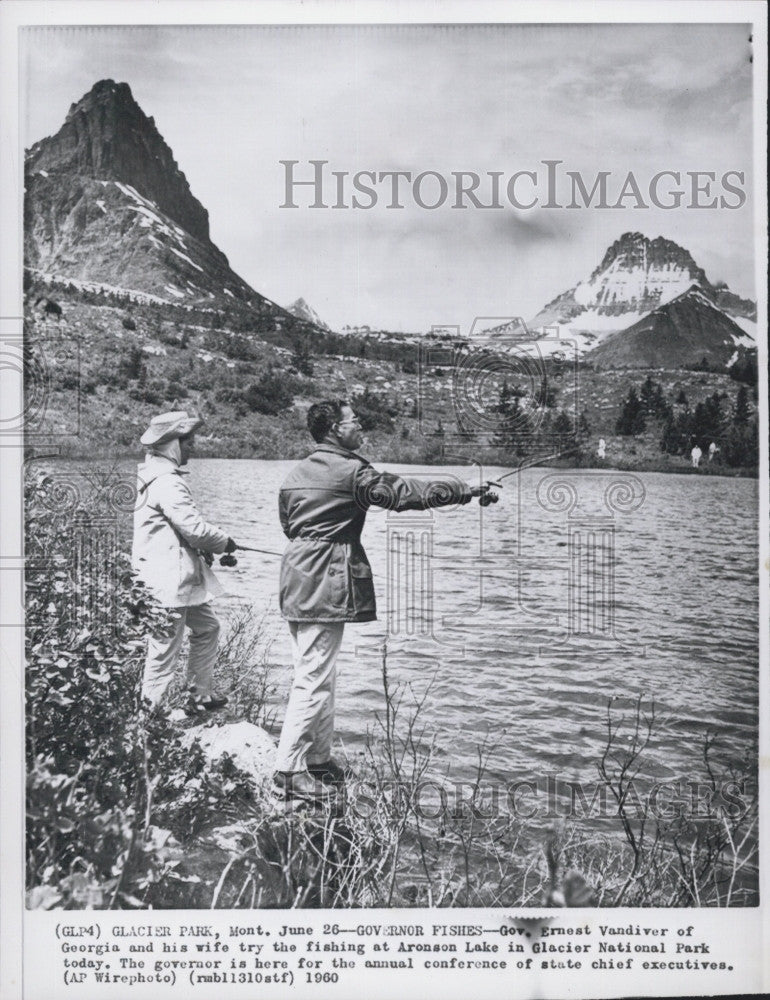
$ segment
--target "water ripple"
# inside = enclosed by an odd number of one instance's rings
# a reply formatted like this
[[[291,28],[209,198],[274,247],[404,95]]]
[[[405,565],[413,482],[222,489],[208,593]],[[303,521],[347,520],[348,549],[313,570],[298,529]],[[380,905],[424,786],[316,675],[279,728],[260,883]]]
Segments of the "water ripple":
[[[581,561],[568,539],[602,509],[605,482],[593,473],[569,472],[580,497],[571,521],[564,512],[545,511],[537,502],[537,484],[547,472],[530,468],[518,477],[495,508],[468,508],[433,515],[433,639],[409,634],[390,642],[389,671],[391,686],[405,685],[402,713],[428,689],[423,720],[435,729],[455,775],[466,777],[475,772],[477,746],[486,739],[495,746],[489,768],[501,779],[553,769],[592,781],[606,736],[607,701],[617,695],[613,716],[628,721],[634,697],[656,698],[657,722],[648,754],[650,771],[660,775],[689,774],[700,763],[705,733],[715,732],[725,753],[737,757],[756,742],[758,690],[757,490],[752,480],[639,473],[647,493],[641,509],[614,516],[614,542],[604,539],[604,559]],[[387,531],[399,525],[399,515],[371,516],[363,538],[373,566],[381,621],[364,627],[349,626],[343,644],[337,690],[338,733],[351,753],[360,748],[363,733],[383,707],[378,645],[385,633]],[[199,460],[191,466],[193,488],[204,512],[221,523],[240,541],[283,548],[276,507],[277,487],[293,463]],[[272,656],[283,664],[274,701],[280,721],[290,680],[288,638],[276,608],[278,560],[244,554],[235,572],[218,571],[233,595],[219,604],[226,609],[246,600],[266,612],[277,637]],[[421,595],[405,594],[399,599],[417,633],[426,626]]]

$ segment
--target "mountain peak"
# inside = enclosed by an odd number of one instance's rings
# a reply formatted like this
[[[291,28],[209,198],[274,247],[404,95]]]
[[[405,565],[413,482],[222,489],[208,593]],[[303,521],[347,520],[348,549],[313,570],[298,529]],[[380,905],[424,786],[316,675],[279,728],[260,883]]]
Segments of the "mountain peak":
[[[36,143],[29,152],[26,164],[27,172],[62,173],[101,180],[110,180],[129,185],[141,195],[154,203],[169,217],[198,239],[205,241],[209,239],[208,213],[194,196],[170,149],[158,131],[153,118],[146,116],[135,100],[128,83],[105,79],[99,81],[78,101],[72,105],[61,129],[53,136]]]
[[[590,351],[607,338],[638,323],[642,318],[693,289],[699,289],[705,299],[733,318],[752,336],[756,317],[756,304],[733,294],[723,283],[719,288],[712,285],[689,251],[673,241],[662,236],[649,238],[637,230],[624,233],[608,247],[599,264],[589,276],[548,303],[529,323],[530,328],[573,338],[582,352]]]
[[[299,297],[292,305],[288,307],[287,312],[299,319],[312,323],[321,329],[330,331],[330,327],[320,318],[316,312],[307,302],[303,297]]]
[[[673,241],[661,236],[650,239],[639,232],[626,232],[608,248],[602,261],[590,276],[593,279],[613,266],[630,270],[636,267],[643,268],[646,272],[668,270],[675,270],[706,288],[711,290],[711,286],[703,270],[697,265],[689,252]]]
[[[124,82],[117,82],[111,79],[105,79],[96,82],[90,90],[78,101],[72,104],[65,120],[70,118],[78,111],[91,104],[113,100],[118,103],[123,103],[129,101],[136,105],[129,85]]]

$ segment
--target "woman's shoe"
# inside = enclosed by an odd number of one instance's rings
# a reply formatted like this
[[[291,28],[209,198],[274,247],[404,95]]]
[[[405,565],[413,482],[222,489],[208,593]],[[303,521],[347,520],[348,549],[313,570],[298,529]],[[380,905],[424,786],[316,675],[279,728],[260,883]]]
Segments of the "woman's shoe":
[[[196,698],[194,695],[190,695],[184,707],[185,715],[192,716],[200,715],[204,712],[212,712],[220,709],[229,703],[227,696],[220,696],[212,695],[207,699]]]

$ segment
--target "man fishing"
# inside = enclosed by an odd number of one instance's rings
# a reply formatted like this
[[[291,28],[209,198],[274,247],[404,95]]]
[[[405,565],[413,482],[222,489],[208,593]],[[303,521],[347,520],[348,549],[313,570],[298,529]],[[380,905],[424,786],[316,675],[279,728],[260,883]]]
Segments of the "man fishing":
[[[168,630],[149,636],[141,694],[154,707],[159,706],[173,677],[186,626],[190,631],[190,648],[187,669],[189,692],[184,710],[190,715],[222,708],[228,699],[213,692],[213,668],[217,653],[220,624],[209,602],[224,590],[209,567],[215,553],[230,553],[238,547],[226,532],[204,520],[194,503],[184,470],[194,445],[194,434],[204,421],[183,411],[173,411],[154,417],[139,442],[147,448],[146,460],[138,469],[138,495],[134,518],[132,564],[138,576],[154,594],[162,605],[175,611]]]
[[[469,503],[473,497],[487,495],[489,486],[474,487],[446,482],[427,482],[378,471],[355,451],[363,441],[361,424],[350,405],[342,400],[327,400],[310,406],[306,426],[317,445],[314,451],[292,469],[279,490],[279,517],[289,543],[283,555],[280,574],[280,609],[290,628],[295,672],[277,753],[274,783],[286,798],[321,799],[332,794],[345,775],[331,756],[334,722],[336,662],[346,623],[376,621],[376,607],[371,568],[360,539],[368,508],[374,505],[398,512]]]

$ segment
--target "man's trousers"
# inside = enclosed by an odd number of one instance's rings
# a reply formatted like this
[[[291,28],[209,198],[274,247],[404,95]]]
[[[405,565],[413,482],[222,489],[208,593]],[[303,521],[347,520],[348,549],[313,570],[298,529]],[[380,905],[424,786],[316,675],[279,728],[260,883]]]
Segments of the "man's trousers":
[[[334,728],[336,661],[343,635],[344,623],[302,623],[290,622],[294,668],[294,678],[279,743],[275,771],[296,772],[330,760]]]
[[[208,602],[203,604],[172,609],[173,620],[167,631],[153,633],[149,638],[143,680],[142,695],[155,705],[160,703],[173,677],[184,636],[185,625],[190,629],[190,645],[187,669],[188,685],[198,699],[207,700],[211,697],[213,670],[217,652],[220,623]]]

